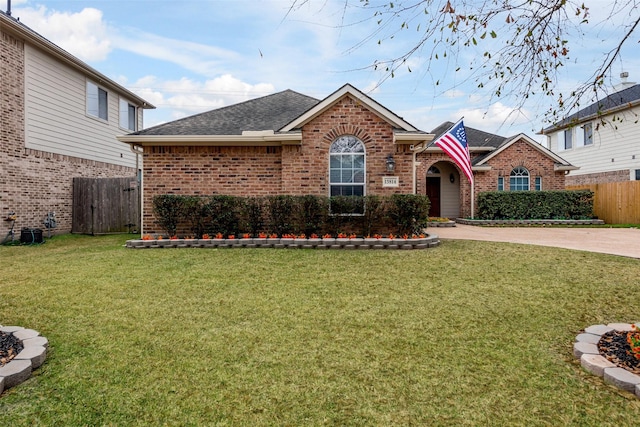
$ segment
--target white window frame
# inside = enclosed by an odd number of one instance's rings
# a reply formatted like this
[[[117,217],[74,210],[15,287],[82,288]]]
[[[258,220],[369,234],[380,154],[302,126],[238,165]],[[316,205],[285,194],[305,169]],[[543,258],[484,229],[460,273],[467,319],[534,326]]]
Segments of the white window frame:
[[[504,178],[503,176],[499,176],[498,178],[497,185],[497,191],[504,191]]]
[[[108,91],[102,87],[91,81],[87,80],[86,85],[86,114],[92,117],[103,121],[108,122],[109,98]]]
[[[137,121],[138,111],[137,107],[124,98],[119,98],[119,127],[128,131],[134,132],[138,130]],[[133,117],[131,117],[131,109],[133,109]],[[130,122],[133,120],[133,123]]]
[[[542,191],[542,176],[536,176],[535,179],[534,183],[535,181],[534,187],[536,191]]]
[[[356,196],[366,196],[366,149],[364,143],[358,138],[352,135],[342,135],[332,142],[329,152],[329,197],[344,194],[333,194],[334,187],[361,187],[361,194],[356,194]],[[354,163],[357,156],[362,158],[362,167],[352,167],[352,168],[342,166],[348,163],[350,159]],[[362,178],[355,181],[357,171],[362,171]],[[351,180],[345,180],[345,173],[348,177],[348,171],[351,171]],[[334,179],[336,174],[340,175],[339,179]],[[346,146],[340,147],[341,144]]]
[[[513,169],[510,174],[509,187],[509,191],[530,191],[530,173],[528,169],[522,166],[520,166]]]

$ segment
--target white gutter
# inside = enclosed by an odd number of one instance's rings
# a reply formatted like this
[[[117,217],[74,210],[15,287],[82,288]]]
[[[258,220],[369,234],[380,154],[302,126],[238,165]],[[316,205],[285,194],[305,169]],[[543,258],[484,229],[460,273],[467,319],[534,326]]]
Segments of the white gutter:
[[[576,166],[570,165],[561,165],[557,164],[555,165],[554,166],[554,171],[569,171],[578,170],[581,168]]]

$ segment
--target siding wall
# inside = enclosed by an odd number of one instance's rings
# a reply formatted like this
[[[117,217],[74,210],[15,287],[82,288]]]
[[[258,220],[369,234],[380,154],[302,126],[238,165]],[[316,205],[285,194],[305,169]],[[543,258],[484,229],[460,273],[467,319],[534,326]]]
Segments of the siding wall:
[[[582,124],[573,128],[574,138],[574,148],[565,150],[558,146],[560,138],[558,136],[562,131],[549,135],[549,142],[551,150],[557,153],[563,158],[580,169],[570,173],[569,177],[594,174],[602,172],[611,172],[622,171],[619,176],[625,176],[624,180],[629,180],[632,175],[631,170],[640,169],[640,107],[636,107],[615,115],[606,117],[607,125],[598,125],[594,121],[593,144],[585,146],[577,147],[575,136],[577,132],[583,132]]]
[[[119,127],[119,95],[112,91],[108,91],[108,122],[86,115],[86,81],[85,76],[33,47],[25,45],[25,123],[26,147],[38,150],[96,161],[130,167],[135,167],[135,156],[126,145],[116,140],[115,136],[130,132]]]

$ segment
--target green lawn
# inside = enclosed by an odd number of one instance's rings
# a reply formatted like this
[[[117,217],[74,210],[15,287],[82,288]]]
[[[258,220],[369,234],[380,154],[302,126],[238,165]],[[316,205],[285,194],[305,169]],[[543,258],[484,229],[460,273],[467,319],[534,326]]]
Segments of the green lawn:
[[[59,236],[40,246],[0,247],[3,270],[0,286],[0,323],[37,329],[51,341],[48,359],[30,380],[4,393],[0,399],[0,426],[45,425],[309,425],[555,425],[631,426],[640,423],[640,400],[585,373],[571,354],[575,335],[590,324],[640,321],[640,260],[559,249],[497,243],[447,241],[437,248],[424,251],[345,251],[242,249],[133,250],[122,247],[126,237]]]

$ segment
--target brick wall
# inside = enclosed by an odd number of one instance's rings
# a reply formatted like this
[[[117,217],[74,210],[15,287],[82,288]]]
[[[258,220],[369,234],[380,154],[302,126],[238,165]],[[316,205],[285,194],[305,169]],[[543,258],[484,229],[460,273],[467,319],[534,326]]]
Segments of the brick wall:
[[[145,147],[143,165],[144,165],[143,220],[145,232],[160,232],[155,224],[152,209],[153,196],[164,194],[193,195],[210,195],[214,194],[244,196],[254,196],[282,194],[282,153],[291,147],[168,147]]]
[[[579,175],[571,175],[566,176],[566,186],[582,185],[597,184],[603,183],[622,182],[630,181],[630,173],[628,169],[621,170]]]
[[[15,211],[18,216],[15,226],[18,237],[21,227],[43,228],[42,222],[48,211],[55,211],[58,227],[56,233],[71,232],[72,188],[73,177],[118,177],[135,176],[135,169],[34,150],[25,148],[24,112],[24,43],[3,31],[0,35],[0,112],[2,117],[0,131],[0,217],[5,218],[10,211]],[[3,238],[8,228],[9,222],[0,221],[0,232]]]

